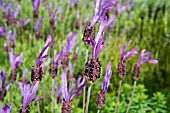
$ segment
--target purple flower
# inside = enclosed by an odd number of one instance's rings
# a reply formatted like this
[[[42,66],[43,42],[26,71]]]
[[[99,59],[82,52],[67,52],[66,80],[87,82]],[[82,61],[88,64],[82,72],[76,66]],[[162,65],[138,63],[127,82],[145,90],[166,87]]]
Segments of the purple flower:
[[[38,18],[38,9],[40,5],[40,0],[32,0],[32,4],[34,9],[33,13],[33,17],[36,18]]]
[[[141,69],[141,65],[148,62],[148,63],[157,64],[158,62],[158,60],[151,60],[151,56],[152,52],[150,51],[151,52],[146,52],[145,54],[145,49],[143,50],[142,51],[139,55],[138,61],[137,62],[134,67],[133,76],[133,78],[137,81],[140,77]]]
[[[77,30],[79,28],[81,24],[80,19],[80,14],[81,13],[77,12],[76,17],[77,18],[76,25]]]
[[[85,79],[82,78],[84,77],[80,75],[77,80],[77,87],[79,87],[84,83]],[[78,93],[78,96],[82,95],[82,91],[81,89]]]
[[[22,69],[23,73],[22,78],[22,83],[23,85],[27,83],[27,81],[26,77],[28,74],[28,68],[24,69]]]
[[[68,0],[69,8],[70,13],[72,10],[72,0]]]
[[[44,59],[48,57],[48,54],[47,54],[49,47],[52,42],[52,38],[51,35],[48,35],[47,40],[46,38],[46,42],[43,49],[36,60],[36,66],[33,66],[31,70],[32,70],[31,75],[31,80],[33,83],[34,85],[37,81],[41,81],[43,75],[43,71],[44,72],[42,68],[42,64],[44,61]]]
[[[4,36],[5,34],[5,30],[3,26],[0,26],[0,38]]]
[[[22,84],[20,81],[18,84],[20,88],[21,93],[23,97],[22,104],[22,108],[21,106],[20,112],[26,111],[26,110],[30,109],[29,104],[32,102],[40,100],[42,98],[38,97],[34,98],[34,96],[36,93],[38,89],[39,84],[39,80],[38,82],[36,82],[34,86],[31,86],[30,82],[27,82],[27,84],[23,85]]]
[[[73,73],[73,64],[71,63],[69,64],[69,68],[68,79],[71,81],[73,81],[74,78]]]
[[[14,27],[17,23],[17,22],[16,18],[19,13],[19,12],[21,8],[21,6],[19,4],[18,7],[13,11],[12,18],[12,23]]]
[[[61,87],[59,88],[56,84],[55,87],[57,95],[57,103],[60,104],[62,103],[62,91]]]
[[[127,45],[122,45],[122,46],[120,50],[120,54],[121,60],[118,64],[118,75],[120,78],[124,78],[126,74],[126,60],[128,60],[131,56],[132,58],[133,53],[134,54],[136,50],[135,46],[130,52],[127,52],[128,47],[131,42],[131,40],[127,43],[125,44]]]
[[[78,53],[79,47],[77,43],[76,45],[73,57],[73,61],[77,61],[78,57]]]
[[[97,98],[96,103],[98,107],[99,108],[103,107],[105,105],[106,101],[106,93],[110,84],[110,79],[112,74],[112,70],[111,69],[112,65],[111,62],[109,62],[107,67],[106,72],[102,86],[102,90],[101,90],[100,94],[98,94]]]
[[[21,17],[19,21],[17,21],[17,25],[22,28],[30,22],[30,19],[25,20],[22,18]]]
[[[75,85],[74,80],[73,80],[70,88],[68,92],[67,87],[67,80],[66,73],[66,69],[63,69],[62,76],[62,92],[64,100],[62,107],[62,112],[65,113],[65,111],[69,112],[67,111],[71,112],[72,108],[72,100],[78,93],[87,83],[85,80],[81,85],[80,85],[76,91],[76,92],[73,93],[73,91],[75,87]]]
[[[14,54],[13,55],[13,50],[11,50],[9,51],[10,57],[10,61],[12,68],[10,76],[10,81],[13,82],[16,80],[17,70],[17,69],[21,64],[23,60],[22,57],[23,57],[23,53],[20,54],[20,56],[18,56]]]
[[[6,96],[6,93],[7,91],[10,87],[10,83],[8,83],[5,87],[6,77],[6,73],[3,69],[0,73],[1,81],[2,79],[2,84],[0,88],[0,101],[3,101],[5,96]]]
[[[41,29],[40,17],[39,17],[34,28],[35,32],[36,39],[37,38],[41,37],[40,36],[40,27]]]
[[[75,42],[78,35],[78,31],[77,33],[76,31],[72,37],[72,32],[70,32],[67,37],[66,48],[66,50],[63,50],[61,62],[62,66],[62,68],[67,68],[69,65],[69,55],[71,51],[73,48]]]
[[[79,0],[74,0],[74,7],[75,9],[79,6],[78,5]]]
[[[7,20],[7,16],[6,12],[7,8],[9,5],[9,1],[5,3],[1,0],[0,2],[2,3],[0,3],[2,10],[2,18],[5,22]]]
[[[56,26],[58,19],[56,15],[57,14],[58,14],[61,9],[61,6],[57,7],[59,8],[57,9],[53,12],[53,8],[52,5],[51,7],[49,3],[49,7],[50,17],[50,26],[51,24],[53,31],[56,27]]]
[[[10,113],[11,108],[13,107],[7,104],[0,110],[0,113]]]
[[[15,47],[15,41],[17,37],[16,31],[15,33],[14,31],[10,39],[10,46],[13,50]]]

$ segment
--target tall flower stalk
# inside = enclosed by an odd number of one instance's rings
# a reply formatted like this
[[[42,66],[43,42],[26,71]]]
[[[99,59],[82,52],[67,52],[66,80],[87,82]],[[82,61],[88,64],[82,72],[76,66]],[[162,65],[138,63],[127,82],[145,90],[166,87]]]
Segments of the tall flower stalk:
[[[142,51],[139,55],[138,60],[134,67],[133,73],[133,77],[135,81],[134,82],[133,88],[130,100],[128,106],[126,110],[126,113],[130,112],[129,111],[130,106],[133,99],[133,97],[135,90],[137,81],[139,80],[142,67],[141,68],[142,64],[149,62],[147,63],[151,63],[154,64],[158,63],[158,60],[151,60],[151,56],[152,52],[150,51],[151,52],[146,52],[145,54],[145,49],[143,50]]]
[[[126,75],[126,61],[131,57],[133,57],[131,56],[135,53],[136,49],[137,48],[133,48],[130,52],[127,52],[128,47],[131,42],[131,40],[127,43],[125,44],[127,45],[122,45],[121,49],[120,50],[120,57],[121,59],[119,63],[118,64],[118,69],[117,73],[120,79],[118,91],[117,102],[116,100],[116,105],[114,113],[118,112],[117,111],[118,106],[119,102],[120,95],[122,83],[122,81]]]

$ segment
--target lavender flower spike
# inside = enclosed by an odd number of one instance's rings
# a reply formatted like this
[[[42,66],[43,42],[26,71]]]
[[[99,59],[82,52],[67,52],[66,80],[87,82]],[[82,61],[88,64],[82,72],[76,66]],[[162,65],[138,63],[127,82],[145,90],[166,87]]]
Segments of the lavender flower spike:
[[[106,93],[108,89],[110,83],[110,79],[112,74],[112,70],[111,69],[112,65],[111,62],[109,62],[107,67],[106,72],[102,86],[102,90],[101,90],[100,94],[98,94],[97,98],[96,103],[99,109],[100,108],[101,108],[105,105],[106,101]]]
[[[70,32],[67,37],[66,48],[66,49],[63,54],[61,61],[62,67],[63,69],[68,67],[69,65],[69,55],[71,51],[73,48],[75,42],[78,35],[78,31],[77,33],[76,31],[72,37],[72,32]]]
[[[32,4],[34,9],[33,13],[33,17],[36,18],[38,18],[38,9],[40,5],[40,0],[32,0]]]
[[[131,40],[127,43],[125,44],[127,45],[122,45],[121,49],[120,50],[120,54],[121,60],[118,64],[118,72],[117,72],[119,77],[122,78],[124,78],[126,74],[126,60],[128,60],[131,56],[132,58],[133,53],[134,54],[136,50],[135,46],[130,52],[127,52],[128,47],[131,42]]]
[[[10,87],[10,83],[9,83],[5,86],[6,77],[6,73],[3,69],[0,73],[1,81],[2,79],[2,84],[0,88],[0,101],[3,101],[5,96],[6,96],[6,93],[7,91]]]
[[[12,68],[10,76],[10,81],[13,82],[16,80],[17,70],[17,69],[21,64],[23,60],[22,57],[23,57],[23,53],[20,54],[20,56],[18,56],[14,54],[13,55],[13,50],[11,50],[9,51],[10,57],[10,61]]]
[[[21,8],[21,6],[19,4],[17,8],[16,9],[16,10],[13,11],[12,18],[12,23],[14,27],[17,23],[17,22],[16,18],[19,13],[19,12]]]
[[[133,77],[136,81],[140,78],[141,66],[143,64],[149,62],[147,63],[157,64],[158,62],[158,60],[151,60],[151,56],[152,52],[150,51],[151,52],[146,52],[145,54],[145,50],[146,49],[142,50],[141,54],[139,54],[139,57],[137,62],[134,67],[133,76]]]
[[[0,2],[2,3],[0,3],[2,10],[2,20],[7,21],[7,16],[6,12],[7,8],[9,5],[9,1],[5,3],[4,4],[2,0]]]
[[[57,95],[57,102],[58,104],[62,104],[62,91],[61,87],[59,88],[56,84],[55,87]]]
[[[43,49],[36,60],[36,66],[33,66],[31,70],[32,70],[31,75],[31,80],[33,83],[34,85],[37,81],[41,81],[43,72],[42,71],[42,64],[44,61],[44,59],[48,57],[48,54],[47,54],[49,47],[52,42],[52,38],[51,35],[48,35],[47,40],[46,38],[46,42]]]
[[[19,112],[22,113],[29,113],[30,112],[30,108],[29,104],[32,102],[40,100],[42,98],[38,97],[34,98],[34,96],[36,93],[38,89],[39,83],[39,81],[37,81],[33,87],[32,85],[31,87],[30,82],[26,82],[28,83],[24,85],[25,86],[20,85],[20,89],[23,90],[21,92],[23,93],[21,93],[23,97],[22,103],[23,101],[22,106]]]
[[[20,27],[20,31],[22,34],[24,26],[26,26],[30,21],[30,19],[25,20],[22,18],[21,17],[19,21],[17,21],[17,25]]]
[[[40,17],[39,17],[34,28],[35,32],[36,39],[37,38],[41,37],[40,36],[40,27],[41,29]]]
[[[73,79],[72,84],[68,92],[67,87],[67,80],[66,73],[66,69],[63,69],[62,76],[62,90],[64,101],[62,107],[62,113],[71,113],[72,109],[72,100],[78,93],[87,83],[85,80],[84,83],[81,84],[78,88],[74,94],[73,91],[75,87],[75,84]]]
[[[28,68],[22,70],[23,72],[22,79],[22,83],[23,85],[27,83],[27,81],[26,77],[28,74]]]
[[[13,107],[7,104],[0,110],[0,113],[10,113],[11,108]]]
[[[5,31],[4,27],[0,26],[0,38],[4,36],[5,35]]]

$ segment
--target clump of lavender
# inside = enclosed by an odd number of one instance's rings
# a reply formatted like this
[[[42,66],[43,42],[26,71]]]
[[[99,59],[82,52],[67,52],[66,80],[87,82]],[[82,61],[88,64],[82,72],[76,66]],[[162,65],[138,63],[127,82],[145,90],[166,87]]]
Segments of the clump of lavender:
[[[32,0],[33,9],[34,11],[33,12],[33,16],[34,18],[38,18],[38,9],[40,5],[40,0]]]
[[[7,104],[0,110],[0,113],[10,113],[11,108],[13,107]]]
[[[111,69],[112,65],[110,61],[107,66],[106,72],[102,86],[102,90],[101,90],[100,94],[98,94],[96,101],[97,106],[99,109],[103,107],[105,105],[106,101],[106,93],[110,84],[110,79],[112,74],[112,70]]]
[[[2,84],[0,88],[0,101],[3,101],[5,96],[6,96],[7,91],[10,87],[10,83],[8,83],[5,87],[6,77],[6,73],[3,69],[0,73],[1,81],[2,79]]]
[[[12,25],[15,26],[16,26],[17,22],[16,18],[19,13],[19,12],[21,8],[21,6],[19,4],[18,7],[13,11],[12,16]]]
[[[39,100],[42,98],[38,97],[34,98],[34,96],[36,93],[38,89],[39,83],[39,81],[37,81],[34,86],[31,86],[30,82],[26,82],[28,83],[23,86],[22,83],[20,83],[18,84],[20,88],[20,91],[22,95],[22,105],[19,111],[19,113],[30,113],[30,108],[29,104],[32,102],[34,102]]]
[[[74,80],[73,80],[69,91],[68,93],[67,86],[67,80],[66,73],[66,69],[63,69],[62,76],[62,88],[63,98],[62,109],[62,113],[71,113],[72,109],[72,100],[78,93],[87,83],[85,80],[78,88],[74,94],[73,91],[75,87]]]
[[[5,34],[5,28],[2,26],[0,26],[0,38],[4,36]]]
[[[141,65],[148,62],[149,63],[155,64],[158,63],[158,60],[151,60],[151,56],[152,52],[150,51],[151,52],[146,52],[145,54],[145,49],[143,50],[142,51],[139,55],[138,61],[137,62],[134,67],[133,76],[134,80],[138,81],[140,77],[141,69]]]
[[[86,46],[88,46],[90,44],[90,40],[93,39],[94,41],[95,35],[95,30],[94,26],[96,23],[101,21],[105,18],[107,18],[106,15],[106,10],[110,10],[115,4],[117,2],[113,2],[109,1],[101,6],[100,10],[99,11],[100,2],[101,2],[100,0],[96,0],[95,12],[92,18],[91,19],[90,23],[89,25],[85,27],[83,38],[83,40]]]
[[[120,78],[124,78],[126,74],[126,61],[131,57],[133,57],[131,56],[135,53],[136,49],[137,48],[133,48],[130,52],[127,52],[128,47],[131,42],[131,40],[127,43],[125,44],[127,45],[122,45],[121,49],[120,50],[120,55],[121,59],[119,63],[118,64],[118,72],[117,73]]]
[[[152,52],[150,51],[151,52],[146,52],[145,54],[145,48],[144,51],[143,49],[139,55],[139,56],[138,60],[134,67],[133,73],[133,77],[135,81],[134,80],[134,84],[131,96],[128,106],[126,110],[126,113],[128,113],[131,103],[133,99],[133,97],[135,90],[136,86],[136,82],[139,80],[141,71],[141,65],[148,62],[148,63],[157,64],[158,62],[158,60],[151,60],[151,56]]]
[[[63,49],[63,52],[61,60],[61,64],[63,69],[68,67],[69,65],[69,56],[71,51],[73,47],[75,42],[78,35],[78,31],[77,33],[76,31],[72,37],[72,32],[70,32],[67,37],[66,48],[65,52]]]
[[[31,80],[33,83],[34,85],[37,81],[41,81],[43,72],[42,71],[42,64],[45,58],[48,57],[48,54],[47,54],[49,47],[52,42],[52,40],[51,35],[48,35],[46,42],[43,49],[36,60],[36,66],[33,66],[31,70],[32,70],[31,73]]]
[[[10,50],[9,53],[10,57],[10,61],[12,68],[10,76],[10,81],[13,82],[16,80],[17,72],[17,68],[21,65],[22,61],[23,53],[20,54],[20,56],[18,56],[14,54],[13,55],[13,50]]]
[[[40,27],[41,29],[40,17],[39,17],[34,28],[35,32],[35,34],[36,38],[40,38]]]
[[[0,2],[2,3],[0,3],[2,10],[2,19],[3,21],[7,21],[8,19],[7,20],[7,15],[6,10],[7,12],[7,8],[9,5],[9,1],[5,3],[1,0]]]
[[[53,8],[52,5],[51,7],[49,3],[49,7],[50,19],[50,24],[53,30],[57,29],[56,28],[56,26],[58,19],[56,15],[58,14],[61,8],[61,6],[58,6],[60,7],[53,12]]]

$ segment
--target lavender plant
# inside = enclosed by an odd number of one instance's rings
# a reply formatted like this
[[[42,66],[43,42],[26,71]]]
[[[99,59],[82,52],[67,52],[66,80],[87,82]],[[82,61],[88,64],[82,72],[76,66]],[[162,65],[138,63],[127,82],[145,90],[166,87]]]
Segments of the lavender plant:
[[[12,106],[11,106],[7,104],[0,110],[0,113],[10,113]]]
[[[34,18],[38,18],[38,9],[40,5],[40,0],[32,0],[33,10],[33,16]]]
[[[5,34],[5,28],[2,26],[0,26],[0,38],[4,36]]]

